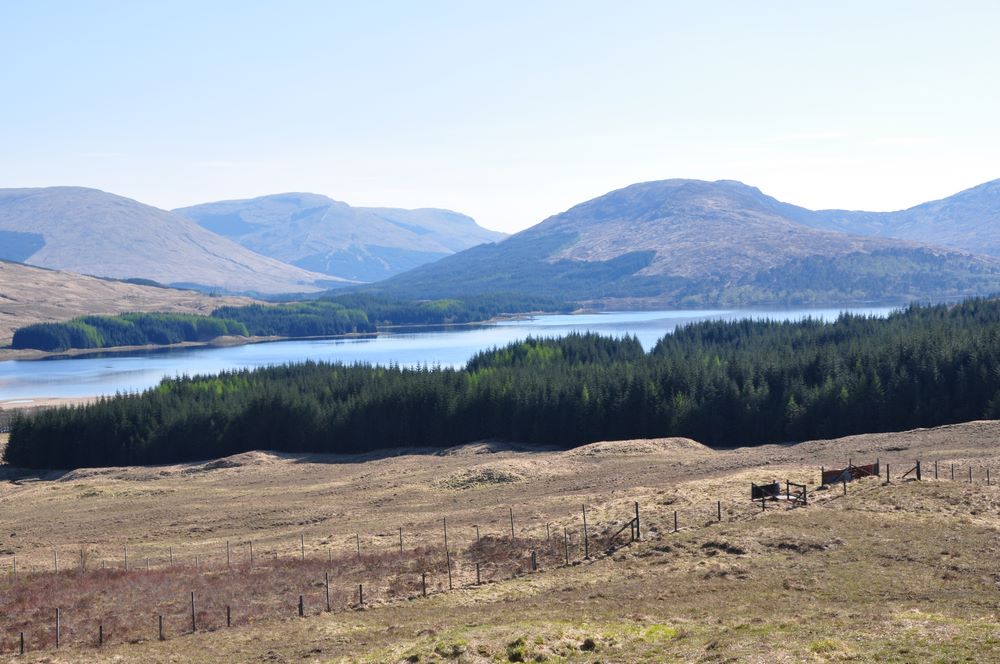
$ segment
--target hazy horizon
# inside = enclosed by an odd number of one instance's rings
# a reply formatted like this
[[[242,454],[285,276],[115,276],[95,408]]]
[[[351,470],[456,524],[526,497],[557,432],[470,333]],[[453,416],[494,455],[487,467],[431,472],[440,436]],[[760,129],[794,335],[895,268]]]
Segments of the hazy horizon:
[[[139,5],[121,2],[42,2],[0,7],[0,56],[10,65],[0,72],[0,134],[6,157],[0,164],[0,187],[74,185],[98,188],[167,209],[211,201],[294,191],[316,192],[358,206],[449,208],[469,215],[488,228],[514,233],[580,202],[638,181],[681,178],[741,180],[780,200],[810,208],[897,210],[954,193],[998,177],[1000,93],[989,84],[1000,49],[992,34],[1000,6],[984,2],[944,8],[932,3],[801,5],[777,3],[688,6],[644,1],[613,7],[597,3],[507,3],[494,7],[459,3],[383,3],[362,7],[314,2]]]

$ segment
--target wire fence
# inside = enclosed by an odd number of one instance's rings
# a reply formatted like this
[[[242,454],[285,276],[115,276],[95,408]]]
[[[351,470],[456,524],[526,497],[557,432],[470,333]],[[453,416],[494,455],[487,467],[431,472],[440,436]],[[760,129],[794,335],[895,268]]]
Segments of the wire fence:
[[[170,546],[119,547],[66,546],[53,549],[46,563],[44,554],[7,556],[0,563],[0,653],[19,653],[69,646],[95,646],[170,638],[197,631],[222,629],[283,617],[363,609],[395,601],[409,600],[462,588],[472,588],[527,574],[538,573],[606,556],[634,540],[762,517],[767,513],[810,505],[820,494],[788,481],[785,493],[751,502],[749,492],[745,501],[698,500],[678,506],[646,500],[643,504],[623,499],[602,504],[597,513],[582,504],[578,514],[564,514],[552,521],[519,523],[512,508],[506,508],[509,531],[482,534],[476,525],[474,541],[467,525],[461,529],[460,543],[446,518],[437,527],[362,537],[360,533],[331,544],[330,539],[307,541],[305,537],[264,548],[249,540],[222,543],[208,556],[201,545],[195,555]],[[888,482],[908,478],[932,479],[977,482],[973,468],[935,462],[931,466],[879,465]],[[993,485],[989,469],[979,473],[979,483]],[[837,486],[824,497],[838,495]]]

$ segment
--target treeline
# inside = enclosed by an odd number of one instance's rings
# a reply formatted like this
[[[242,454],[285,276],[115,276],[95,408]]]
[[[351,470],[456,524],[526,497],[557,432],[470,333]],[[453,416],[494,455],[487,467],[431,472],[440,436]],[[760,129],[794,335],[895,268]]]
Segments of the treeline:
[[[397,325],[446,325],[485,321],[503,314],[515,314],[529,312],[570,313],[576,305],[555,298],[530,296],[508,293],[495,293],[469,296],[459,299],[407,300],[371,293],[348,293],[324,295],[323,301],[332,302],[351,308],[363,310],[373,324],[382,326]]]
[[[364,310],[329,301],[307,301],[273,305],[250,305],[237,307],[231,306],[218,308],[212,313],[212,317],[235,320],[246,326],[252,336],[308,337],[313,336],[331,336],[355,333],[373,333],[377,331]]]
[[[168,380],[140,395],[110,397],[90,406],[49,410],[14,421],[6,462],[27,467],[73,467],[176,462],[210,458],[254,449],[348,453],[403,446],[441,447],[492,438],[573,446],[598,440],[684,435],[714,445],[745,445],[904,429],[1000,416],[1000,302],[974,299],[957,306],[915,306],[884,319],[844,315],[833,323],[748,321],[699,323],[682,328],[645,354],[634,338],[610,339],[592,335],[532,340],[479,354],[463,369],[411,369],[312,363]]]
[[[219,307],[209,316],[157,313],[131,313],[114,316],[88,316],[60,323],[44,323],[27,326],[14,331],[12,348],[55,351],[153,344],[170,344],[185,341],[206,341],[223,335],[298,337],[314,337],[376,332],[378,325],[437,325],[485,321],[501,314],[537,311],[569,312],[574,306],[554,299],[498,294],[472,297],[461,300],[406,301],[377,295],[359,294],[333,295],[316,300],[275,304]]]
[[[225,335],[248,336],[248,330],[243,323],[230,319],[184,314],[156,313],[127,313],[115,316],[89,316],[77,318],[63,323],[39,323],[17,329],[13,336],[12,347],[16,349],[37,349],[47,351],[60,351],[72,348],[86,349],[153,344],[171,344],[188,341],[206,341]]]

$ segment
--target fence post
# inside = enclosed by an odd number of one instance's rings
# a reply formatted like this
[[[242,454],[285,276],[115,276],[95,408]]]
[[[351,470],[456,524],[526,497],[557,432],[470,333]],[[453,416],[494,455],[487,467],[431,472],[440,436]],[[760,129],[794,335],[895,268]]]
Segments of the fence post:
[[[988,467],[986,470],[986,482],[989,487],[990,484],[990,472]]]
[[[359,608],[363,608],[364,606],[363,591],[363,584],[359,584]]]
[[[449,590],[453,590],[452,581],[452,577],[450,555],[450,551],[446,551],[446,560],[448,576],[448,586]]]
[[[421,576],[422,592],[422,596],[425,597],[427,596],[426,581],[426,572],[422,572]]]
[[[641,541],[640,526],[640,516],[639,503],[635,501],[635,525],[636,539]]]
[[[55,644],[56,648],[60,648],[61,626],[61,610],[57,606],[55,614]]]
[[[25,646],[24,631],[20,632],[20,655],[24,655],[25,653]]]
[[[890,466],[887,462],[886,467],[886,482],[887,484],[891,483],[890,470]]]
[[[566,565],[569,565],[569,558],[568,535],[568,531],[564,526],[564,545],[565,561]]]
[[[231,627],[231,608],[228,604],[226,607],[226,625],[227,627]]]
[[[936,459],[934,462],[934,475],[936,481],[938,478],[938,462]]]
[[[917,460],[916,463],[916,477],[919,482],[922,478],[921,471],[921,464],[919,460]]]
[[[169,564],[172,566],[173,565],[172,548],[173,547],[168,547]]]
[[[842,482],[843,486],[843,495],[847,495],[847,482],[845,478]]]
[[[721,501],[717,501],[717,518],[718,522],[721,522],[722,520],[721,505]]]
[[[511,541],[514,542],[515,540],[515,536],[514,519],[512,507],[509,507],[510,524],[511,530]]]
[[[402,554],[403,552],[403,540],[402,529],[403,528],[399,527],[399,553]]]
[[[586,506],[584,503],[583,508],[583,534],[585,553],[585,559],[589,559],[589,544],[587,523],[586,516]]]
[[[537,560],[536,551],[532,549],[531,554],[531,564],[532,570],[533,572],[537,571]]]
[[[952,463],[951,466],[951,478],[954,482],[955,477],[954,468],[954,463]]]
[[[360,543],[360,538],[359,533],[356,533],[356,544],[357,556],[359,560],[361,556]]]
[[[195,600],[195,593],[192,591],[190,594],[190,602],[191,616],[192,632],[196,632],[196,623]]]
[[[475,525],[476,534],[476,538],[477,546],[480,542],[480,530],[478,525]]]
[[[674,533],[678,532],[678,512],[674,509],[673,516],[673,521],[674,525],[673,530]]]
[[[973,481],[973,473],[971,465],[969,468],[969,483],[971,484]]]
[[[158,640],[162,641],[164,640],[163,617],[162,615],[158,615]]]
[[[304,617],[304,596],[300,594],[299,598],[298,607],[298,613],[299,617]]]
[[[325,589],[326,611],[328,612],[332,611],[331,610],[330,591],[329,576],[328,570],[325,574]]]
[[[481,584],[480,568],[480,564],[478,561],[476,564],[476,584],[477,586]]]
[[[58,550],[54,550],[53,552],[54,566],[54,570],[57,574],[59,570],[58,565]]]
[[[303,560],[305,559],[304,544],[304,534],[300,534],[300,549],[301,559]]]
[[[103,624],[99,624],[98,645],[100,647],[102,647],[104,638],[103,631]]]

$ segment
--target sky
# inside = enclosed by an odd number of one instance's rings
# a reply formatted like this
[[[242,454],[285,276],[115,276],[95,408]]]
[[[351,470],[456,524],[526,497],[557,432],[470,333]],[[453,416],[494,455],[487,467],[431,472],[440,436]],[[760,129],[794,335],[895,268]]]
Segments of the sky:
[[[588,199],[635,182],[679,177],[741,180],[781,200],[813,208],[898,210],[1000,177],[999,2],[756,1],[752,2],[433,1],[385,2],[285,1],[140,2],[0,0],[0,187],[93,186],[167,209],[203,202],[291,191],[318,192],[354,205],[450,208],[469,214],[486,227],[513,233]]]

